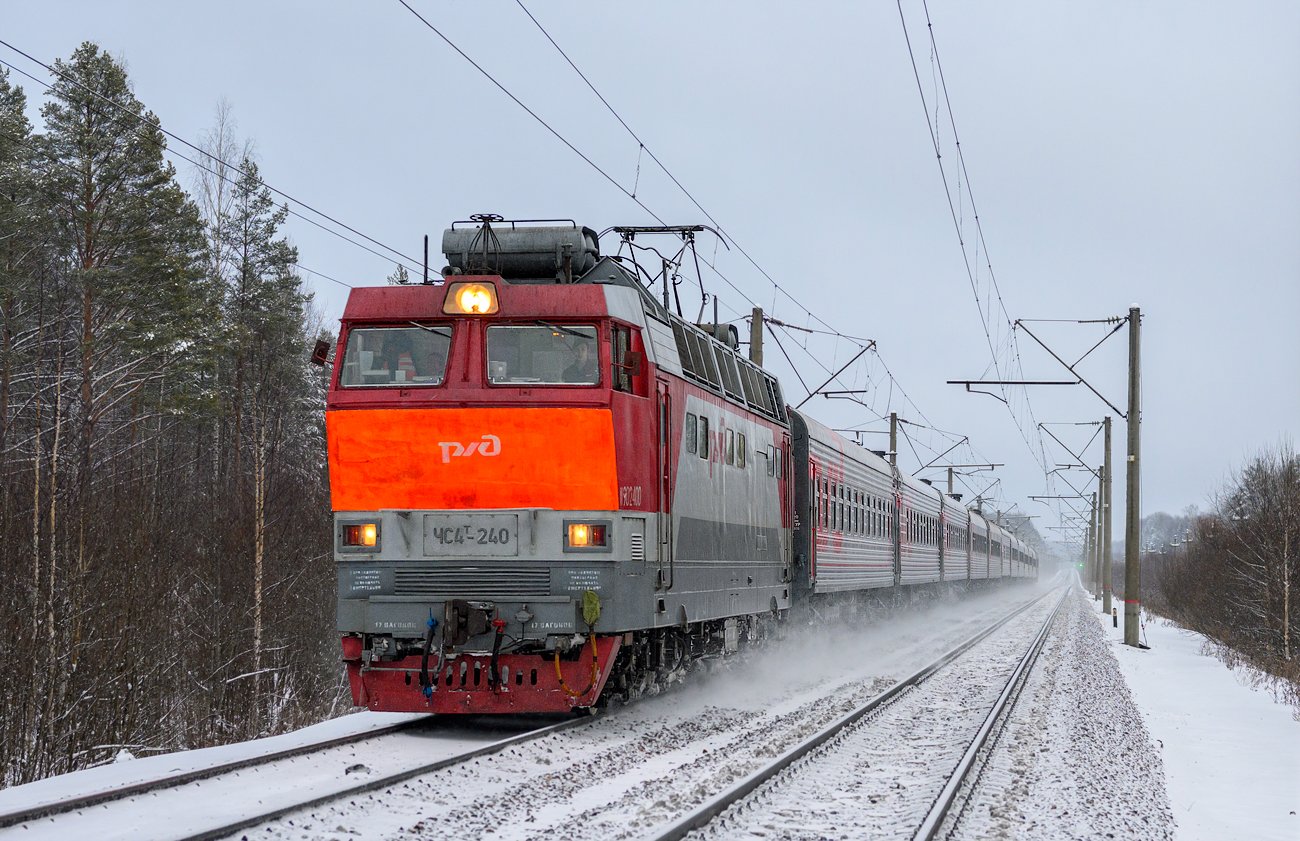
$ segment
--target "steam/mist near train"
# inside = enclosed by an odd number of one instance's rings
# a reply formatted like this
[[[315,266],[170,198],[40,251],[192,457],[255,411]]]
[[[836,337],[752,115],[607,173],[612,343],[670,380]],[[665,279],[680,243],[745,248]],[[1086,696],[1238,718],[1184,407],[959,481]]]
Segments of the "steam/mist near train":
[[[992,579],[1037,577],[1037,558],[1027,545],[986,518],[785,404],[778,379],[740,354],[734,326],[690,323],[672,311],[668,284],[656,298],[650,273],[631,256],[601,256],[596,232],[573,224],[524,224],[479,216],[444,232],[445,283],[354,289],[345,310],[332,372],[326,415],[338,585],[338,624],[354,702],[374,710],[479,713],[565,712],[650,693],[680,679],[698,659],[727,655],[763,638],[808,606],[866,603]],[[626,242],[661,234],[689,246],[698,227],[614,229]]]

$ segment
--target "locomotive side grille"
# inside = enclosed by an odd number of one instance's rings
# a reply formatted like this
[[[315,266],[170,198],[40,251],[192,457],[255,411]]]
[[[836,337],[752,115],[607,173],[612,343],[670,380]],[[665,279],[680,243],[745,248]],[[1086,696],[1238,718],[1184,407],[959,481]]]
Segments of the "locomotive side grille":
[[[491,567],[472,567],[406,570],[395,570],[395,595],[454,598],[477,597],[523,597],[550,595],[550,569],[544,566],[518,566],[504,567],[495,565]]]
[[[630,535],[630,550],[631,560],[635,562],[643,562],[645,559],[644,534],[635,532]]]

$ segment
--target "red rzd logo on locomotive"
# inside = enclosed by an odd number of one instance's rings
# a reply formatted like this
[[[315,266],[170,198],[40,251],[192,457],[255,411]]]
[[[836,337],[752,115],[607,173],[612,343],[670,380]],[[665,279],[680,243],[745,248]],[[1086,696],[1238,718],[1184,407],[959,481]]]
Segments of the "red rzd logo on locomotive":
[[[437,442],[441,450],[442,463],[447,464],[453,457],[470,457],[476,455],[488,457],[498,456],[501,451],[501,442],[498,436],[485,433],[480,440],[470,442],[466,444],[454,441],[447,441]]]

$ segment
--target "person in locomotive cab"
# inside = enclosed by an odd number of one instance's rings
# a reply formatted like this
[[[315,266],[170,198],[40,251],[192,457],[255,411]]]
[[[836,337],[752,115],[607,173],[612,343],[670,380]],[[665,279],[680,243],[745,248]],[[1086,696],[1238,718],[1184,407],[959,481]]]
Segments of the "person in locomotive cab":
[[[595,343],[586,339],[578,341],[572,351],[573,357],[571,362],[565,369],[562,376],[564,383],[575,383],[594,384],[597,380],[597,364],[596,355],[591,346]]]
[[[415,371],[418,378],[431,379],[438,383],[442,382],[447,362],[446,348],[427,337],[422,341],[418,342],[414,353]]]
[[[394,335],[388,337],[384,344],[382,355],[385,367],[391,379],[396,382],[402,382],[413,381],[416,374],[416,370],[413,358],[411,339],[405,331],[392,331]]]

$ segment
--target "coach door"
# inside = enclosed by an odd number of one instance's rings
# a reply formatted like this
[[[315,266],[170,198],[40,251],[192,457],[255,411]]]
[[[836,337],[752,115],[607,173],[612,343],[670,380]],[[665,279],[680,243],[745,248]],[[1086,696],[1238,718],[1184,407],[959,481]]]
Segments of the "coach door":
[[[794,512],[794,485],[790,468],[792,458],[789,433],[782,435],[782,442],[775,469],[782,512]],[[791,551],[791,544],[793,540],[793,521],[789,521],[789,528],[782,528],[782,562],[786,569],[786,575],[790,575]],[[786,515],[783,513],[780,520],[784,520]]]
[[[659,527],[658,531],[659,549],[659,583],[665,590],[673,587],[673,550],[672,529],[673,525],[672,496],[671,400],[668,383],[660,379],[657,386],[658,420],[657,472],[659,485]]]

